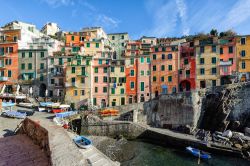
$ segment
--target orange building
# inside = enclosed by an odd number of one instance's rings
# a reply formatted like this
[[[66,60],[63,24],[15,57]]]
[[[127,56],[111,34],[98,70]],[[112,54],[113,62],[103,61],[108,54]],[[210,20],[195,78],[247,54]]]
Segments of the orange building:
[[[152,97],[156,97],[160,94],[167,94],[174,93],[177,91],[178,85],[178,46],[176,45],[167,46],[161,45],[159,45],[152,48],[151,59],[151,67]]]
[[[3,85],[6,85],[5,93],[6,92],[12,93],[14,88],[17,87],[12,85],[17,85],[18,81],[18,43],[17,43],[20,38],[20,30],[3,30],[1,31],[0,32],[0,86],[3,87]]]
[[[65,36],[65,42],[66,46],[84,46],[84,41],[87,37],[86,38],[86,33],[80,32],[68,32],[70,33],[66,33]]]

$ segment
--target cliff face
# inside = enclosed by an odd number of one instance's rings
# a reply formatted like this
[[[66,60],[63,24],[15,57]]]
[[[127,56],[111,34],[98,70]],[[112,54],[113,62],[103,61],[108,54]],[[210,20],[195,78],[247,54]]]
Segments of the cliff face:
[[[247,126],[250,127],[250,84],[242,83],[238,83],[240,84],[235,84],[207,89],[195,92],[185,93],[181,93],[169,95],[162,95],[148,102],[144,103],[144,111],[147,116],[147,123],[151,125],[156,127],[171,128],[176,128],[180,126],[188,125],[194,128],[201,128],[212,131],[223,131],[227,129],[235,130],[242,129]]]

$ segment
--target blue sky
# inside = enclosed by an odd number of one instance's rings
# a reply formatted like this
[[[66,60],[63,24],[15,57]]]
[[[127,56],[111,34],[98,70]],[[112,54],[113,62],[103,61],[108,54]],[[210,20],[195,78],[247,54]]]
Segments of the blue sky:
[[[21,0],[0,0],[1,8],[0,25],[4,25],[6,23],[14,20],[18,20],[35,24],[39,29],[47,22],[57,22],[61,28],[66,31],[79,31],[82,27],[91,26],[102,26],[107,33],[120,32],[128,32],[133,39],[139,38],[143,35],[149,36],[164,37],[183,36],[181,35],[193,34],[201,32],[209,32],[213,27],[221,31],[231,29],[235,30],[238,34],[250,34],[250,0]]]

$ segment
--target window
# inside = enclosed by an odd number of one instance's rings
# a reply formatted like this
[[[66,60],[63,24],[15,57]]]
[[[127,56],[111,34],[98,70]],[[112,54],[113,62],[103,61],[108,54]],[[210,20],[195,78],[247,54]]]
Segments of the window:
[[[109,60],[106,60],[106,65],[109,65]]]
[[[12,71],[10,70],[8,70],[8,77],[12,77]]]
[[[95,67],[94,70],[95,73],[98,73],[98,67]]]
[[[115,40],[115,36],[112,36],[112,40]]]
[[[200,64],[204,64],[205,60],[204,62],[204,58],[200,58]]]
[[[40,63],[40,69],[43,70],[44,68],[44,63]]]
[[[242,50],[241,52],[241,56],[244,57],[246,56],[246,54],[245,50]]]
[[[149,77],[150,73],[150,70],[147,70],[147,74]]]
[[[156,82],[157,78],[156,76],[153,76],[153,82]]]
[[[83,90],[81,90],[81,95],[84,96],[85,95],[85,91]]]
[[[8,53],[13,53],[13,47],[8,47]]]
[[[25,64],[23,62],[21,65],[21,69],[24,70],[25,68]]]
[[[140,72],[141,76],[144,76],[144,70],[140,70],[142,71]]]
[[[188,78],[190,74],[190,70],[186,70],[186,75]]]
[[[59,58],[59,65],[63,65],[63,59],[61,58]]]
[[[205,74],[205,70],[206,69],[202,68],[200,70],[200,75],[204,75]]]
[[[90,47],[90,43],[88,43],[85,45],[89,48]]]
[[[212,68],[212,75],[216,75],[217,71],[217,69],[216,68]]]
[[[124,35],[123,36],[122,34],[121,39],[124,39]]]
[[[141,63],[144,63],[144,57],[141,57],[140,59]]]
[[[28,70],[31,70],[32,68],[32,63],[28,63]]]
[[[135,87],[134,83],[135,82],[130,82],[130,89],[134,89],[134,85]]]
[[[165,65],[161,65],[161,71],[165,71]]]
[[[98,77],[96,75],[94,78],[94,82],[97,83],[98,83]]]
[[[172,65],[169,65],[168,68],[169,71],[172,71]]]
[[[200,81],[200,88],[205,88],[206,86],[206,81]]]
[[[201,46],[200,49],[200,53],[204,53],[204,46]]]
[[[158,52],[159,49],[157,48],[155,48],[155,52]]]
[[[52,78],[50,82],[52,83],[50,84],[52,84],[56,83],[55,82],[54,78],[53,80]]]
[[[213,63],[211,64],[216,64],[216,57],[212,57],[211,62]]]
[[[111,66],[111,72],[115,72],[115,67],[113,66]]]
[[[103,87],[103,93],[107,93],[107,87]]]
[[[85,72],[85,67],[82,67],[81,70],[81,74],[83,75],[87,74]]]
[[[121,43],[121,46],[124,47],[124,43]]]
[[[216,80],[212,80],[212,86],[216,86]]]
[[[50,60],[51,64],[54,64],[54,58],[50,58],[52,59]]]
[[[229,62],[230,60],[233,65],[233,58],[229,58]]]
[[[81,65],[81,59],[79,59],[78,58],[77,63],[78,66]]]
[[[76,90],[74,90],[74,96],[77,96],[78,95],[78,91]]]
[[[96,48],[99,48],[99,43],[96,43]]]
[[[184,65],[187,65],[188,63],[188,59],[184,59]]]
[[[245,69],[246,67],[245,61],[242,61],[241,65],[242,69]]]
[[[246,39],[247,38],[243,37],[241,39],[241,45],[245,45],[246,43]]]
[[[44,58],[44,52],[40,52],[40,57],[43,58]]]
[[[71,62],[71,58],[67,58],[67,62]]]
[[[147,57],[147,63],[150,64],[150,57]]]
[[[220,48],[220,54],[223,54],[223,48]]]
[[[72,78],[71,79],[72,84],[75,84],[76,79],[74,77]]]
[[[98,62],[99,65],[103,64],[102,63],[102,59],[99,59]]]
[[[44,81],[44,77],[42,73],[40,76],[40,81]]]
[[[108,80],[106,76],[103,77],[103,82],[106,83],[107,83]]]
[[[120,90],[120,94],[124,94],[125,93],[124,88],[121,88]]]
[[[95,93],[98,93],[98,87],[95,87]]]
[[[212,47],[212,52],[215,53],[216,51],[216,46],[214,44]]]
[[[172,54],[168,54],[168,59],[172,59]]]
[[[164,82],[164,76],[161,77],[161,82]]]
[[[115,94],[115,88],[111,88],[111,94]]]
[[[172,82],[172,76],[168,76],[168,82]]]
[[[134,65],[134,58],[131,58],[130,60],[130,64],[133,65]]]
[[[166,59],[165,58],[165,54],[162,54],[162,60]]]
[[[5,61],[5,65],[11,65],[12,63],[12,59],[6,59]]]
[[[29,58],[32,58],[32,52],[29,52]]]
[[[71,36],[71,40],[74,41],[74,36]]]
[[[122,67],[124,66],[120,67],[120,72],[124,72],[124,67]]]
[[[74,73],[75,73],[75,67],[72,67],[71,72]]]
[[[143,91],[145,90],[144,83],[145,82],[141,82],[140,85],[140,90]]]
[[[167,50],[165,49],[167,48],[163,47],[161,48],[163,52]]]
[[[134,70],[130,70],[130,76],[134,76]]]
[[[93,105],[96,105],[97,103],[97,102],[96,98],[93,98]]]
[[[156,69],[156,65],[153,66],[153,71],[156,71],[157,67]]]
[[[156,54],[153,54],[153,60],[156,60]]]
[[[229,46],[228,50],[229,48],[228,52],[230,53],[233,53],[233,46]]]
[[[104,67],[103,69],[103,73],[107,73],[107,67]]]
[[[85,82],[85,78],[83,77],[81,77],[81,83],[84,84]]]
[[[22,52],[22,58],[25,58],[25,52]],[[1,54],[1,53],[0,52],[0,54]]]

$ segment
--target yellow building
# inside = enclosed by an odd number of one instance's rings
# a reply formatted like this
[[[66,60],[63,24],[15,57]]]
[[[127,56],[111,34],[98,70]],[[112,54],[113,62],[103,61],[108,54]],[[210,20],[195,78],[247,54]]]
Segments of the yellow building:
[[[125,61],[123,60],[113,60],[112,62],[111,60],[110,75],[110,82],[109,104],[110,106],[114,106],[125,105],[126,101],[126,90],[125,92],[126,86],[126,82],[125,69],[125,65],[124,67]]]
[[[238,62],[238,70],[240,74],[240,76],[239,74],[241,80],[244,81],[247,79],[249,79],[250,65],[250,36],[248,35],[246,36],[237,36],[236,45],[236,51]]]
[[[220,57],[219,52],[218,39],[216,38],[207,38],[205,39],[199,39],[195,40],[196,63],[196,73],[197,77],[196,78],[196,82],[197,88],[205,88],[213,86],[219,86],[220,84],[220,78],[219,65]]]
[[[92,57],[90,56],[79,56],[79,55],[72,58],[71,62],[68,62],[66,70],[66,80],[65,85],[66,89],[65,100],[66,103],[74,103],[75,107],[76,108],[80,108],[80,107],[88,104],[92,102],[90,100],[92,95],[91,86],[92,83],[91,78],[91,63]]]

